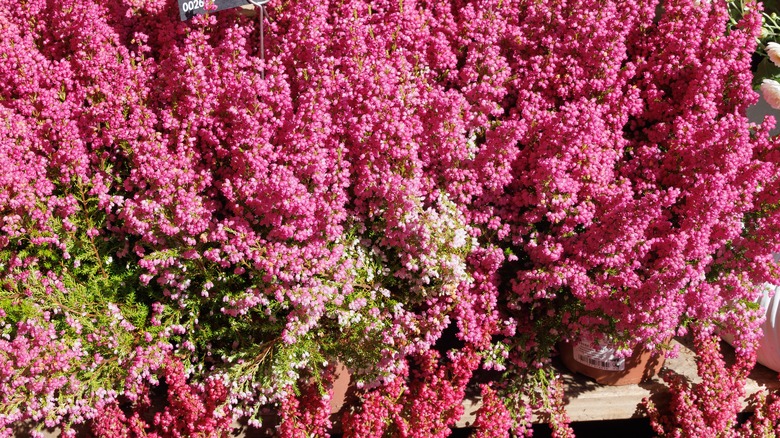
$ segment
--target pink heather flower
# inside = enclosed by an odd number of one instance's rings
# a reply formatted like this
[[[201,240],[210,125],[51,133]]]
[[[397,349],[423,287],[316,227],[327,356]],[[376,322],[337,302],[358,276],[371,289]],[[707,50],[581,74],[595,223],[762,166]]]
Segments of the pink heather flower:
[[[474,438],[494,438],[509,437],[513,421],[512,416],[495,390],[484,384],[481,385],[482,401],[482,405],[477,412],[477,416],[474,425],[475,433]],[[520,436],[526,435],[521,433]]]
[[[780,83],[774,80],[770,79],[764,79],[760,87],[763,96],[766,101],[772,108],[776,109],[780,109]]]
[[[750,125],[743,113],[757,96],[750,87],[750,58],[761,24],[760,12],[749,10],[740,26],[728,28],[726,2],[664,0],[664,14],[656,18],[655,2],[603,0],[528,2],[520,0],[396,1],[286,2],[275,7],[266,28],[266,60],[260,59],[256,42],[259,22],[225,11],[179,23],[172,1],[106,1],[0,2],[0,251],[10,256],[0,270],[0,287],[42,277],[13,254],[20,250],[66,251],[82,226],[98,248],[110,247],[119,260],[101,269],[125,266],[139,274],[136,296],[152,306],[151,325],[160,325],[159,338],[187,332],[174,317],[187,306],[203,320],[224,305],[218,320],[280,327],[271,335],[291,345],[314,334],[335,337],[360,331],[358,342],[347,340],[343,355],[362,356],[365,348],[382,345],[371,357],[388,380],[367,385],[364,402],[347,423],[354,436],[445,434],[455,420],[469,376],[497,334],[524,339],[506,358],[520,369],[547,367],[550,353],[541,348],[560,333],[598,333],[612,326],[637,342],[659,344],[675,331],[682,317],[710,321],[720,316],[747,340],[753,336],[750,312],[735,305],[753,294],[749,284],[770,280],[779,235],[780,157],[764,126]],[[65,355],[70,344],[42,322],[1,343],[0,375],[15,375],[22,366],[37,364],[38,374],[0,384],[0,393],[17,394],[37,376],[46,384],[30,393],[30,405],[62,391],[63,383],[48,376],[115,360],[104,346],[117,338],[80,328],[82,346]],[[124,391],[138,401],[161,374],[181,393],[158,423],[177,431],[208,411],[206,394],[189,384],[180,365],[164,364],[172,345],[143,335],[126,368]],[[327,430],[327,411],[308,414],[307,401],[280,395],[273,401],[287,403],[290,434]],[[451,321],[467,355],[446,360],[428,352]],[[66,414],[79,419],[120,410],[108,402]],[[559,435],[569,434],[564,410],[550,411]],[[581,319],[556,307],[564,299],[588,310]],[[502,434],[507,415],[496,406],[491,431]],[[557,407],[564,397],[555,385],[544,395]],[[118,415],[104,425],[120,437],[124,430]],[[563,322],[539,333],[537,318]],[[342,320],[372,319],[342,332]],[[275,394],[290,383],[269,375]],[[277,375],[292,379],[302,373],[288,368]],[[60,288],[53,279],[46,286],[51,294]],[[95,209],[97,222],[82,220]],[[36,299],[32,287],[19,294]]]
[[[671,395],[668,411],[674,414],[662,414],[648,398],[643,401],[649,415],[653,428],[659,435],[666,436],[734,436],[733,430],[736,425],[736,417],[741,410],[746,377],[755,363],[755,355],[742,356],[737,351],[737,360],[733,365],[727,365],[720,350],[720,338],[711,334],[711,328],[693,327],[694,348],[697,354],[697,373],[703,380],[699,383],[692,383],[669,371],[662,376],[668,385]],[[758,435],[744,434],[751,437]]]

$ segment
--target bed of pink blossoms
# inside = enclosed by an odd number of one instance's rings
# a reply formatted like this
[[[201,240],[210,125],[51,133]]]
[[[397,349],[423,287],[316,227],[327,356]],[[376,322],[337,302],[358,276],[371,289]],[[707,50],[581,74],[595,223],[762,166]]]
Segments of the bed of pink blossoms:
[[[771,253],[780,250],[779,150],[767,134],[772,122],[749,124],[744,110],[758,98],[751,88],[750,58],[761,23],[756,12],[731,29],[725,2],[584,0],[579,2],[506,0],[270,2],[265,27],[266,58],[259,58],[259,21],[226,11],[181,23],[173,1],[32,0],[0,4],[0,302],[0,425],[6,435],[22,420],[47,426],[85,424],[96,436],[184,436],[188,433],[224,434],[234,417],[257,422],[263,406],[279,406],[283,436],[321,436],[331,428],[327,391],[336,360],[353,369],[358,394],[340,420],[348,436],[448,436],[474,372],[481,368],[504,370],[530,396],[559,339],[607,335],[629,348],[640,342],[654,348],[691,326],[708,334],[714,324],[738,332],[744,367],[723,371],[737,382],[749,366],[756,335],[755,284],[774,280]],[[508,380],[487,385],[476,431],[486,437],[530,433],[531,411],[546,412],[560,437],[572,434],[560,406],[561,386],[552,378],[531,401],[503,397]],[[735,408],[714,411],[701,402],[702,424],[727,429]],[[163,380],[169,391],[165,410],[146,419],[150,392]],[[441,354],[432,349],[448,326],[455,326],[460,347]],[[700,341],[702,360],[718,365],[711,343]],[[119,291],[89,292],[94,277]]]

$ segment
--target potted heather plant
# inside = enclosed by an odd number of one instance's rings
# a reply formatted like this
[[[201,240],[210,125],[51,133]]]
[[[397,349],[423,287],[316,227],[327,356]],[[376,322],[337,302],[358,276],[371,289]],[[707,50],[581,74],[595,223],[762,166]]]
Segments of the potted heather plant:
[[[539,24],[538,42],[509,47],[508,59],[545,61],[546,68],[529,79],[511,82],[515,94],[524,97],[511,113],[517,119],[519,151],[513,164],[513,178],[499,204],[500,215],[511,228],[505,241],[516,260],[507,307],[519,321],[518,351],[539,348],[547,352],[557,339],[606,339],[625,355],[639,345],[652,350],[662,347],[671,336],[684,332],[692,325],[721,325],[735,328],[744,342],[754,339],[757,315],[752,302],[757,293],[751,282],[771,280],[773,240],[763,237],[774,229],[773,189],[775,164],[767,125],[750,124],[744,110],[757,99],[751,88],[750,55],[760,30],[760,13],[746,5],[739,22],[730,23],[728,4],[722,2],[669,1],[658,12],[653,5],[606,8],[593,18],[587,6],[547,25],[563,34],[553,50],[545,39],[545,24],[533,21],[533,13],[519,22]],[[626,23],[619,31],[602,33],[608,22]],[[600,53],[611,53],[608,61],[593,63]],[[582,35],[600,35],[595,39],[582,40]]]
[[[780,40],[780,24],[776,13],[780,11],[775,1],[764,2],[763,23],[762,30],[756,51],[753,55],[754,72],[753,87],[761,92],[765,102],[775,109],[779,109],[780,85],[777,81],[780,76],[780,45],[776,42]],[[775,292],[778,287],[770,283],[765,283],[761,285],[762,293],[757,300],[765,315],[765,319],[761,326],[762,334],[756,355],[757,361],[775,370],[780,369],[780,358],[778,354],[780,346],[777,339],[776,323],[778,316],[778,297]],[[744,14],[745,6],[742,2],[734,2],[731,7],[732,23]],[[734,344],[734,336],[728,332],[720,332],[727,341]],[[775,253],[775,260],[779,257]]]
[[[764,126],[747,123],[743,110],[756,99],[749,87],[749,64],[761,18],[751,5],[730,25],[726,3],[677,0],[658,5],[643,1],[526,2],[522,0],[270,2],[265,13],[250,18],[226,9],[182,22],[173,0],[30,2],[0,5],[0,239],[0,430],[7,436],[22,421],[34,422],[37,429],[58,426],[71,437],[77,424],[98,436],[222,436],[240,419],[255,427],[273,413],[281,436],[327,436],[336,419],[347,437],[446,436],[463,412],[463,400],[479,368],[506,373],[483,376],[476,434],[490,437],[529,433],[533,413],[549,419],[557,436],[569,436],[561,381],[549,364],[558,340],[606,339],[624,352],[639,345],[653,350],[688,326],[704,334],[713,323],[735,328],[742,342],[754,335],[753,283],[769,280],[777,236],[777,154]],[[337,419],[330,416],[331,387],[342,365],[350,370],[353,394]],[[447,348],[438,340],[449,326],[457,340]]]
[[[0,10],[4,21],[2,55],[21,70],[3,70],[2,109],[7,128],[2,131],[2,225],[0,267],[4,364],[0,424],[6,434],[20,421],[34,421],[38,429],[60,425],[68,435],[72,424],[85,424],[100,437],[153,433],[224,434],[236,418],[258,427],[268,407],[278,413],[282,435],[326,434],[330,426],[328,399],[337,363],[347,365],[357,388],[365,387],[363,406],[370,405],[372,387],[401,388],[414,381],[398,407],[424,400],[443,404],[442,418],[418,418],[442,430],[458,418],[465,387],[499,320],[495,314],[479,314],[496,298],[489,279],[501,254],[477,241],[466,210],[459,206],[478,185],[444,191],[464,171],[453,165],[475,147],[465,140],[467,114],[455,117],[466,104],[460,94],[449,92],[416,64],[426,47],[388,48],[413,41],[380,29],[396,20],[400,4],[383,11],[357,1],[334,8],[302,2],[268,6],[265,61],[255,45],[261,23],[231,13],[203,16],[179,23],[174,2],[112,3],[78,0],[65,10],[40,0]],[[429,351],[456,314],[468,327],[468,346],[441,358]],[[431,11],[410,9],[406,19],[422,23]],[[324,44],[319,35],[333,35],[337,28],[351,31]],[[163,406],[151,406],[154,390],[162,391]],[[28,17],[54,25],[29,28]],[[503,166],[499,156],[481,162]]]

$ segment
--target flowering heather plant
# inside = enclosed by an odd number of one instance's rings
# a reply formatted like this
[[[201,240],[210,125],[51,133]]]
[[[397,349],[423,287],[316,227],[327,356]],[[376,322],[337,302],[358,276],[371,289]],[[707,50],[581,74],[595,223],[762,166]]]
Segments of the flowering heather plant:
[[[483,433],[527,432],[532,409],[549,417],[558,436],[570,436],[559,380],[544,367],[560,338],[607,337],[628,349],[640,343],[658,347],[681,327],[717,324],[736,330],[748,356],[755,336],[754,284],[774,278],[771,254],[779,247],[778,155],[767,124],[751,125],[743,114],[756,97],[750,87],[750,57],[762,24],[756,6],[748,3],[733,23],[726,2],[666,1],[659,16],[653,2],[590,0],[574,3],[515,0],[270,2],[265,59],[259,57],[259,21],[226,11],[179,23],[175,1],[29,0],[19,4],[0,4],[0,352],[0,428],[29,419],[43,426],[89,423],[96,435],[201,433],[219,435],[239,416],[257,426],[264,405],[278,407],[283,436],[327,435],[331,374],[336,361],[351,368],[358,398],[342,417],[346,436],[443,436],[459,417],[466,386],[478,367],[507,371],[513,380],[487,387],[479,425]],[[152,386],[168,387],[166,408],[150,422],[143,418]],[[462,347],[440,354],[432,350],[446,327],[456,327]],[[508,389],[531,397],[500,400]]]
[[[725,362],[720,346],[722,342],[719,336],[713,334],[713,327],[697,327],[692,334],[695,349],[698,353],[696,360],[700,382],[693,383],[669,370],[662,376],[668,385],[672,397],[669,406],[660,411],[649,399],[643,400],[653,427],[659,436],[686,437],[708,436],[717,437],[765,437],[776,436],[780,425],[778,395],[776,390],[768,394],[763,389],[745,398],[745,385],[747,376],[755,363],[755,356],[738,353],[732,363]],[[752,415],[740,425],[737,421],[738,414],[743,411],[743,402],[749,403]]]
[[[410,383],[406,383],[401,379],[397,379],[375,391],[370,391],[363,395],[364,401],[362,408],[356,412],[347,412],[343,419],[344,435],[353,437],[372,436],[399,436],[420,438],[429,437],[446,437],[450,435],[450,427],[462,416],[464,409],[462,404],[466,387],[474,370],[479,366],[479,358],[471,348],[465,348],[462,352],[450,352],[448,364],[443,365],[439,364],[439,353],[434,351],[415,357],[415,369],[409,364]]]
[[[513,241],[522,267],[513,283],[517,304],[560,300],[562,295],[576,299],[581,317],[561,316],[565,325],[572,330],[619,335],[630,344],[641,340],[659,346],[686,320],[715,318],[725,308],[755,296],[750,281],[769,279],[772,266],[769,246],[757,230],[773,216],[757,198],[769,195],[764,185],[774,183],[773,160],[763,154],[771,148],[765,126],[752,126],[743,115],[746,107],[756,99],[750,88],[749,54],[760,23],[748,14],[738,28],[729,30],[725,4],[665,1],[663,14],[654,22],[654,10],[643,8],[633,12],[620,8],[599,13],[603,20],[626,22],[633,16],[638,21],[623,34],[605,33],[605,39],[589,38],[578,44],[604,44],[591,50],[616,53],[594,67],[600,69],[571,79],[575,86],[533,90],[543,106],[534,113],[534,130],[528,133],[533,146],[525,148],[516,162],[517,172],[510,190],[517,194],[505,206],[509,218],[516,221]],[[559,54],[562,74],[552,68],[546,77],[563,77],[569,66],[591,62],[595,55],[581,48]],[[572,25],[571,38],[589,31],[587,27]],[[608,26],[589,19],[595,36]],[[576,16],[586,17],[586,4]]]
[[[163,366],[163,375],[168,386],[167,393],[167,405],[161,412],[154,414],[152,424],[148,424],[141,412],[149,410],[152,402],[147,395],[142,401],[135,404],[135,411],[128,418],[116,403],[106,405],[97,414],[92,424],[92,429],[96,436],[117,437],[138,436],[159,437],[226,436],[231,427],[232,417],[225,410],[225,403],[228,393],[223,382],[213,379],[200,386],[195,386],[187,383],[187,377],[181,362],[167,358]]]
[[[694,342],[697,353],[697,369],[702,381],[696,384],[691,384],[684,378],[669,371],[662,377],[669,383],[672,397],[668,410],[676,414],[663,416],[649,400],[645,400],[654,429],[661,436],[733,436],[744,393],[745,380],[749,371],[754,366],[755,358],[749,365],[741,362],[750,359],[738,354],[736,363],[730,366],[726,365],[720,353],[720,338],[712,333],[712,326],[709,330],[703,329],[694,330]]]
[[[742,435],[747,437],[766,436],[776,436],[780,431],[780,406],[777,392],[767,394],[765,391],[760,391],[750,396],[750,402],[754,410],[752,415],[745,423],[741,425],[739,431]]]
[[[36,1],[2,9],[3,106],[2,159],[4,170],[2,198],[3,321],[6,338],[2,425],[28,419],[82,423],[124,400],[143,404],[144,392],[164,374],[166,361],[182,361],[195,382],[221,378],[229,384],[232,415],[257,416],[260,405],[287,400],[299,377],[318,379],[324,365],[341,359],[366,381],[399,375],[406,356],[426,353],[455,311],[481,304],[464,299],[472,283],[469,264],[496,265],[489,250],[480,250],[465,217],[439,182],[453,167],[434,162],[448,153],[444,148],[467,148],[463,132],[436,114],[438,106],[453,112],[440,87],[429,91],[426,73],[412,65],[413,57],[387,52],[396,36],[381,29],[392,21],[361,2],[334,7],[291,4],[276,8],[267,38],[276,50],[264,64],[254,46],[257,24],[237,16],[199,17],[192,24],[176,22],[171,2],[111,3],[72,1],[58,6]],[[14,378],[30,361],[29,382]],[[474,334],[484,347],[492,333]],[[29,354],[19,347],[31,343],[41,344]],[[339,39],[329,17],[338,18]],[[472,318],[495,322],[496,314]]]

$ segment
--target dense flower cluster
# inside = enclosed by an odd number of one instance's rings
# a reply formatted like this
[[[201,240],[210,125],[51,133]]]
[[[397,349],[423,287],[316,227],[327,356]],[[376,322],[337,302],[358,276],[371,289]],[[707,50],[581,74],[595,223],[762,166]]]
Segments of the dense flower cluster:
[[[751,87],[750,59],[761,24],[757,11],[744,10],[738,22],[730,22],[726,3],[693,0],[647,1],[584,0],[579,2],[508,0],[271,2],[265,27],[265,58],[259,55],[260,20],[225,11],[180,23],[174,0],[30,1],[0,5],[0,430],[7,435],[15,422],[30,420],[45,426],[89,423],[96,435],[222,434],[237,417],[258,425],[264,406],[278,406],[283,436],[325,436],[331,426],[329,394],[336,362],[349,367],[357,398],[342,417],[346,436],[445,436],[462,413],[461,401],[476,369],[507,370],[532,400],[499,401],[504,384],[484,387],[485,403],[478,424],[484,434],[527,433],[533,409],[550,419],[558,436],[569,436],[560,383],[545,367],[557,340],[604,336],[628,349],[640,343],[656,348],[682,327],[721,325],[738,334],[740,353],[749,359],[757,331],[753,284],[773,280],[772,252],[780,250],[780,155],[765,125],[749,124],[743,113],[757,98]],[[168,388],[166,409],[151,419],[141,418],[153,387]],[[462,346],[440,355],[442,331],[453,327]]]
[[[748,279],[767,279],[764,266],[771,266],[766,240],[756,238],[742,218],[762,204],[754,198],[767,195],[763,185],[773,182],[772,168],[762,154],[769,147],[766,132],[747,123],[742,113],[755,98],[750,88],[749,52],[758,24],[755,17],[746,17],[742,27],[728,32],[725,4],[665,1],[663,14],[653,24],[654,10],[605,9],[585,4],[573,15],[585,21],[588,26],[567,22],[571,43],[549,63],[562,71],[549,71],[549,78],[572,76],[573,87],[552,87],[536,92],[545,98],[524,100],[523,111],[530,111],[528,102],[542,101],[546,105],[537,110],[529,143],[516,161],[517,172],[511,190],[517,193],[510,214],[519,211],[516,240],[528,267],[519,271],[513,287],[521,301],[530,302],[548,297],[558,298],[564,290],[582,304],[582,311],[593,316],[578,319],[587,331],[600,326],[658,345],[672,334],[683,318],[709,318],[728,303],[754,296]],[[623,34],[610,31],[607,22],[630,23],[633,16],[637,25],[627,25]],[[603,22],[587,17],[595,9]],[[612,54],[596,63],[596,53]],[[579,43],[575,35],[589,35]]]
[[[775,436],[780,430],[780,408],[777,390],[767,393],[764,389],[745,397],[745,385],[748,374],[755,364],[755,357],[749,354],[737,354],[732,362],[725,359],[720,347],[722,342],[711,326],[694,330],[692,336],[695,348],[698,353],[696,360],[700,382],[693,383],[669,370],[663,377],[669,385],[672,398],[669,406],[664,409],[674,413],[673,415],[665,414],[648,399],[644,401],[652,426],[659,436],[682,437],[704,436],[721,437],[740,437]],[[752,414],[745,422],[738,423],[738,414],[743,411],[746,403]]]
[[[364,396],[364,403],[359,412],[345,414],[343,424],[345,435],[354,437],[371,436],[399,436],[415,438],[436,437],[448,437],[451,432],[449,428],[461,417],[464,409],[462,405],[466,387],[474,370],[479,366],[479,359],[473,350],[467,348],[463,351],[450,353],[450,362],[445,365],[439,365],[439,354],[434,351],[418,356],[415,361],[416,369],[411,370],[411,363],[404,373],[404,377],[411,377],[408,384],[402,379],[397,379],[377,391],[367,392]]]
[[[680,437],[685,436],[727,436],[735,428],[744,395],[744,386],[748,371],[753,367],[754,362],[746,364],[742,361],[750,359],[738,354],[737,362],[727,367],[720,353],[720,337],[712,335],[711,330],[696,330],[693,335],[697,353],[697,362],[698,373],[702,380],[699,384],[691,384],[682,377],[670,371],[663,377],[670,385],[672,398],[668,409],[676,414],[672,416],[662,416],[652,403],[648,401],[649,412],[654,428],[659,435]]]
[[[154,414],[150,425],[145,418],[149,416],[145,411],[150,410],[152,402],[147,393],[142,401],[136,403],[134,412],[128,418],[116,402],[105,406],[98,412],[91,427],[95,435],[109,437],[147,436],[151,438],[166,437],[182,438],[196,436],[206,436],[210,437],[225,436],[232,426],[232,416],[224,409],[228,393],[226,386],[219,380],[209,380],[200,388],[187,383],[187,376],[181,362],[168,357],[163,365],[163,376],[167,385],[167,404],[162,411]]]

